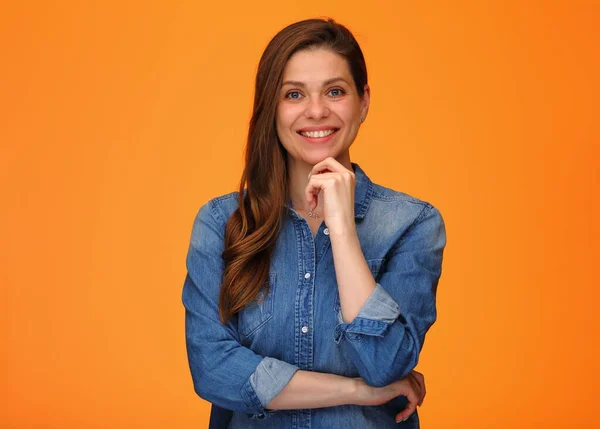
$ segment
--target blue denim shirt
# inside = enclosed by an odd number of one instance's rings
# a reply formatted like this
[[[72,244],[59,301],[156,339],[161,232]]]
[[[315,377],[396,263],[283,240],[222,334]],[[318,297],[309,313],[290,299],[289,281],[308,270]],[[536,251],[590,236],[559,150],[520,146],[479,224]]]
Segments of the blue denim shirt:
[[[249,305],[226,324],[219,322],[218,299],[224,265],[222,258],[225,224],[238,205],[238,192],[214,198],[201,207],[194,222],[187,259],[187,271],[182,296],[184,306],[187,353],[195,390],[199,396],[212,403],[210,429],[241,428],[419,428],[419,420],[416,411],[405,423],[395,424],[395,415],[406,406],[406,398],[401,396],[381,406],[349,405],[314,409],[266,410],[265,406],[282,390],[298,369],[362,378],[371,386],[384,386],[404,377],[416,366],[426,333],[436,319],[436,293],[446,241],[444,222],[438,210],[429,203],[373,183],[357,164],[352,163],[356,178],[355,201],[355,223],[362,250],[377,286],[351,323],[344,323],[341,312],[329,232],[323,221],[314,237],[307,222],[290,205],[272,257],[268,294],[263,292],[258,304]]]

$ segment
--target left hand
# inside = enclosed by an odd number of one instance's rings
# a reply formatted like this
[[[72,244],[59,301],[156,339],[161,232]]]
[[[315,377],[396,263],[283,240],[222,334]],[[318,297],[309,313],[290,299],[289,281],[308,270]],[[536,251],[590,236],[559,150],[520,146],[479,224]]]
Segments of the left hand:
[[[308,204],[308,208],[316,208],[319,203],[319,195],[322,191],[323,195],[322,199],[323,215],[326,224],[330,232],[344,232],[351,228],[355,228],[354,217],[355,175],[353,171],[346,168],[332,157],[329,157],[313,166],[309,176],[309,181],[305,189],[305,197]]]
[[[406,397],[408,402],[405,408],[396,414],[396,422],[404,421],[415,412],[417,406],[422,406],[426,393],[424,378],[423,374],[413,370],[404,378],[384,387],[376,388],[367,385],[362,378],[355,378],[358,388],[356,402],[359,405],[375,406],[385,404],[394,398],[402,395]]]

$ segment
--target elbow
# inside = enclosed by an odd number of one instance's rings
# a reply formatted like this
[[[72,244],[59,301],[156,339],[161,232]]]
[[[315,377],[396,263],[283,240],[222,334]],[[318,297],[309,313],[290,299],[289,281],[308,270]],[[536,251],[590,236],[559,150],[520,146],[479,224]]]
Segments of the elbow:
[[[237,411],[250,412],[241,402],[236,400],[225,392],[220,391],[205,380],[194,378],[193,385],[195,393],[202,399],[216,406],[232,411]]]
[[[206,369],[198,366],[199,365],[190,365],[194,392],[202,399],[208,402],[221,406],[223,405],[219,397],[219,392],[215,385],[214,380],[211,380],[210,375]]]
[[[391,384],[404,378],[417,366],[419,355],[418,351],[414,350],[415,351],[411,351],[405,354],[399,354],[389,364],[377,365],[364,371],[361,376],[368,385],[374,387],[383,387]]]
[[[207,383],[203,382],[202,378],[197,377],[193,377],[193,385],[195,393],[202,399],[208,401],[208,402],[212,402],[210,396],[210,389],[207,389]]]
[[[227,410],[241,412],[248,414],[260,414],[264,412],[262,405],[256,397],[248,393],[249,385],[249,381],[239,388],[234,383],[238,380],[225,379],[221,373],[219,378],[214,377],[214,373],[205,368],[201,370],[196,368],[192,372],[193,386],[195,393],[202,399],[214,405]]]

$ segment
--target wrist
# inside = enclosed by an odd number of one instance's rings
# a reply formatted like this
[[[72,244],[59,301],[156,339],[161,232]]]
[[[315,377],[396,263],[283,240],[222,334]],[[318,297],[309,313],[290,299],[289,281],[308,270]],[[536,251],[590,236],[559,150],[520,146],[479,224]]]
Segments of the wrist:
[[[342,394],[345,399],[345,403],[351,405],[361,405],[361,399],[364,398],[364,390],[366,385],[361,379],[353,378],[345,378],[342,389]]]
[[[357,231],[355,225],[335,225],[331,226],[327,225],[328,226],[329,234],[331,240],[350,243],[358,240],[358,236]]]

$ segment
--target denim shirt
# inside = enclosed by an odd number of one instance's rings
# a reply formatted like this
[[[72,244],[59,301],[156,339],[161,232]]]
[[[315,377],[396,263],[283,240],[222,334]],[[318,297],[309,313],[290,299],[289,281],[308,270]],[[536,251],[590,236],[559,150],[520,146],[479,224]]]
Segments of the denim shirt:
[[[183,286],[182,299],[185,309],[185,327],[187,354],[195,391],[199,396],[212,403],[210,429],[265,428],[419,428],[418,412],[398,426],[394,416],[405,407],[407,400],[403,395],[381,406],[347,405],[313,409],[269,410],[264,408],[286,385],[298,369],[363,378],[370,386],[385,386],[406,376],[417,364],[426,333],[436,319],[436,294],[446,239],[444,222],[438,210],[427,202],[373,183],[356,163],[352,163],[356,178],[355,199],[355,224],[362,251],[376,283],[376,288],[364,303],[355,319],[346,324],[342,318],[331,245],[327,225],[323,221],[314,237],[305,218],[299,215],[290,203],[272,258],[268,282],[257,303],[249,305],[224,325],[219,319],[218,302],[224,264],[222,257],[226,222],[238,206],[238,192],[214,198],[201,207],[194,221],[186,262],[187,272]]]

